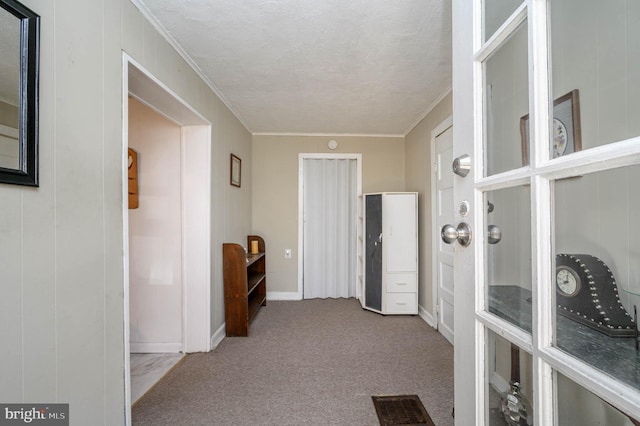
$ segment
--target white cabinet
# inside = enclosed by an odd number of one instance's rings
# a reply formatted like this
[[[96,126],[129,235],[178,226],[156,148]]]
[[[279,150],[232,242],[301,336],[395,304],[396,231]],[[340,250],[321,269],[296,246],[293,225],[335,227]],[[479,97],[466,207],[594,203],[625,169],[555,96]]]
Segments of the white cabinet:
[[[364,256],[363,263],[364,289],[361,300],[363,307],[383,314],[418,314],[418,280],[417,193],[404,193],[386,193],[364,194],[363,206],[364,210],[364,233],[362,242],[364,246],[361,252]]]

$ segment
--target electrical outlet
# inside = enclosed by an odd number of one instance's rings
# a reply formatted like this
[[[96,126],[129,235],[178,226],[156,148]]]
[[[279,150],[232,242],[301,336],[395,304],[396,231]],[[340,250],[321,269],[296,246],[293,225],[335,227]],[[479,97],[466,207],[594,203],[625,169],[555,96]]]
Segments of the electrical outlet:
[[[284,257],[287,259],[290,259],[292,256],[292,250],[290,249],[285,249],[284,253]]]

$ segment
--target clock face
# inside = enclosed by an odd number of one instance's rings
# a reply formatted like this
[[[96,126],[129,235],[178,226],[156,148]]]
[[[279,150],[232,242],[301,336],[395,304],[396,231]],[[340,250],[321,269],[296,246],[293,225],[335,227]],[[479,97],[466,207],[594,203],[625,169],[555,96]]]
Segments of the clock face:
[[[559,120],[554,118],[553,121],[553,136],[553,159],[564,154],[566,150],[567,146],[567,141],[568,139],[566,126]]]
[[[558,266],[556,269],[556,279],[557,289],[559,293],[563,296],[568,297],[572,297],[578,294],[581,287],[580,279],[576,272],[571,269],[564,266]]]

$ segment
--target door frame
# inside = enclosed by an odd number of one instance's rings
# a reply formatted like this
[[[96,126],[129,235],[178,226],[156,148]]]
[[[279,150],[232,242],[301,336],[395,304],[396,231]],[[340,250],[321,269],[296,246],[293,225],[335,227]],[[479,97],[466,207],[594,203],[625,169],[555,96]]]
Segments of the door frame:
[[[299,153],[299,160],[298,187],[298,292],[290,299],[299,300],[303,300],[303,281],[304,275],[303,271],[304,249],[304,159],[351,159],[356,160],[356,179],[357,213],[353,220],[359,236],[362,231],[358,222],[358,217],[361,213],[360,199],[362,195],[362,154],[358,153]],[[360,291],[358,277],[359,271],[357,267],[354,278],[356,285],[356,298],[360,301]],[[361,245],[357,243],[357,250],[361,250]],[[355,261],[357,261],[357,252],[356,257]]]
[[[131,405],[129,289],[129,231],[128,208],[128,170],[126,165],[128,156],[128,98],[130,94],[143,103],[165,117],[181,126],[182,245],[182,308],[182,352],[208,352],[211,348],[210,315],[211,259],[211,143],[211,123],[126,53],[122,51],[122,168],[121,173],[122,187],[123,242],[124,326],[125,401],[126,405],[125,424],[131,424]],[[185,184],[185,180],[190,182],[189,188]]]
[[[438,294],[438,252],[440,240],[439,238],[440,232],[437,221],[437,180],[438,166],[435,158],[436,154],[436,138],[453,126],[453,115],[450,115],[433,129],[431,133],[430,148],[431,170],[430,174],[431,186],[431,227],[432,231],[431,244],[432,257],[431,261],[432,267],[432,316],[431,325],[438,330],[439,327]]]

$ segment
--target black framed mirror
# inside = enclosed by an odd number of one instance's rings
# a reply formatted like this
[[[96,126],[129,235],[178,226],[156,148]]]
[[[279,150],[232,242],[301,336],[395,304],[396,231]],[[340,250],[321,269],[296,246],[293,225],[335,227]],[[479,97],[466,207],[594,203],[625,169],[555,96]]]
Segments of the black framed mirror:
[[[40,17],[22,4],[13,0],[0,0],[0,64],[0,183],[7,183],[32,186],[38,186],[38,121],[39,35]]]

